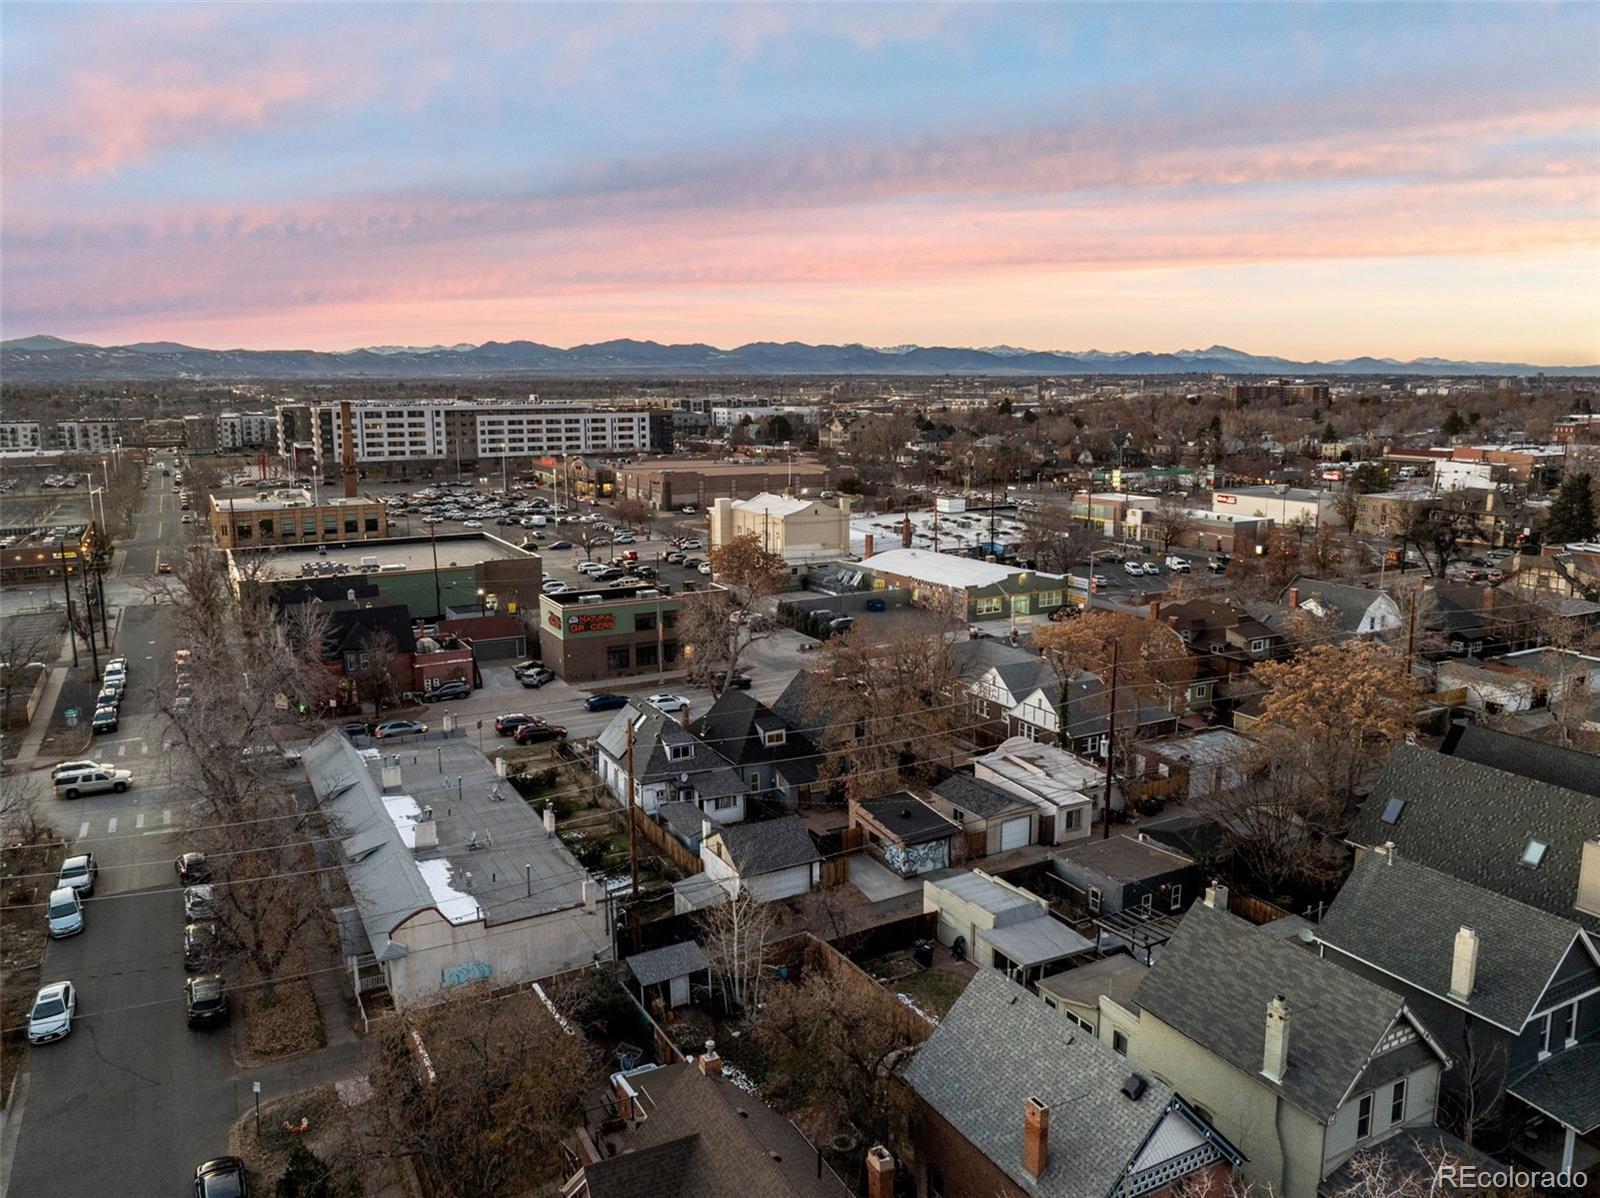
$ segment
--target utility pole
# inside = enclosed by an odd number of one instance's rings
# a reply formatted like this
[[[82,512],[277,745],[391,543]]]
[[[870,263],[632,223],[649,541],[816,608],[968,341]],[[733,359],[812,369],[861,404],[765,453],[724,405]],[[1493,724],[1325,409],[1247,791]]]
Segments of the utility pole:
[[[98,648],[94,635],[93,594],[89,585],[88,575],[84,563],[80,544],[79,558],[80,562],[80,576],[84,591],[84,600],[86,616],[87,638],[91,651],[95,677],[100,678],[100,671],[98,663]]]
[[[429,528],[433,568],[433,579],[436,602],[436,619],[442,619],[444,615],[440,587],[437,556],[436,525],[430,523]]]
[[[1115,749],[1118,673],[1120,641],[1113,638],[1110,671],[1109,692],[1110,700],[1106,754],[1106,777],[1104,790],[1102,839],[1108,839],[1112,813],[1112,792]]]
[[[635,817],[634,726],[631,710],[627,730],[627,762],[629,862],[630,866],[630,890],[629,921],[635,952],[639,951],[640,944],[637,912],[638,892],[638,867]]]
[[[1414,588],[1408,597],[1408,627],[1406,656],[1408,675],[1414,666],[1414,652],[1416,621],[1416,592]]]
[[[79,668],[79,659],[72,598],[67,563],[63,541],[58,540],[58,551],[57,556],[61,565],[70,641],[72,650],[74,668]]]

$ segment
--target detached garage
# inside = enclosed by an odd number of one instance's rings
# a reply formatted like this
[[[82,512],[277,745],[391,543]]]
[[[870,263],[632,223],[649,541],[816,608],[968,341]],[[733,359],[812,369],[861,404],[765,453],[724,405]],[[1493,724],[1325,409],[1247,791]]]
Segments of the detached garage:
[[[717,882],[731,898],[746,890],[758,901],[766,902],[803,895],[811,890],[819,881],[822,856],[798,816],[785,816],[777,819],[729,825],[710,832],[702,841],[700,852],[706,878]]]
[[[978,857],[1016,850],[1037,842],[1039,810],[1034,804],[995,784],[977,779],[970,774],[958,773],[945,780],[933,789],[928,801],[935,810],[961,827],[967,835],[967,857]]]
[[[891,869],[904,878],[943,869],[964,859],[965,844],[961,842],[961,828],[915,797],[904,791],[872,799],[851,801],[849,805],[849,826],[862,832],[871,851]]]

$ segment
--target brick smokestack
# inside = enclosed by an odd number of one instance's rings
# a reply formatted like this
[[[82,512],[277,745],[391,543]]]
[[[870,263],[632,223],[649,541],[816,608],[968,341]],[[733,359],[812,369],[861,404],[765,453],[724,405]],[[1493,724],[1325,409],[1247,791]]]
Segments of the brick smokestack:
[[[912,545],[912,524],[909,518],[909,512],[903,517],[902,532],[902,546],[909,549]]]
[[[883,1146],[879,1145],[870,1149],[866,1158],[867,1178],[867,1198],[894,1198],[895,1164],[892,1154]]]
[[[1036,1097],[1030,1096],[1025,1102],[1022,1161],[1023,1169],[1036,1179],[1042,1175],[1048,1165],[1048,1145],[1050,1108]]]
[[[699,1058],[697,1064],[702,1073],[711,1077],[721,1077],[725,1069],[720,1055],[716,1053],[713,1040],[708,1039],[705,1043],[705,1051]]]
[[[342,401],[338,412],[342,430],[343,446],[341,467],[342,471],[343,495],[347,498],[354,498],[357,493],[358,476],[356,462],[352,409],[349,401]]]
[[[874,545],[875,539],[874,534],[870,533],[865,534],[864,543],[863,558],[868,558],[874,555]]]
[[[1299,588],[1291,587],[1288,594],[1288,606],[1292,609],[1298,609],[1300,602]]]

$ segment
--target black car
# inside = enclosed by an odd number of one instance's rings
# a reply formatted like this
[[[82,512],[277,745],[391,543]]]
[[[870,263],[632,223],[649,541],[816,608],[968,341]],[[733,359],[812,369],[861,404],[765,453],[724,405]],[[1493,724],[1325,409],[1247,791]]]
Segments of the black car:
[[[208,1160],[195,1169],[194,1186],[195,1198],[248,1198],[245,1166],[240,1158],[229,1156]]]
[[[521,726],[535,721],[537,717],[523,713],[509,713],[498,716],[495,721],[495,731],[502,736],[510,736]]]
[[[188,978],[185,987],[187,1022],[190,1027],[208,1026],[227,1021],[229,1015],[227,995],[223,979],[220,975],[208,974]]]
[[[218,942],[216,925],[208,920],[184,925],[183,959],[185,970],[199,971],[213,965],[217,951]]]
[[[360,736],[369,736],[371,730],[368,724],[364,722],[347,722],[341,726],[341,731],[346,737],[353,738]]]
[[[191,852],[183,854],[176,859],[175,866],[180,882],[187,886],[209,881],[211,874],[207,860],[203,853]]]
[[[547,548],[551,550],[558,550],[571,549],[573,546],[571,542],[566,540],[559,540],[550,543]]]
[[[729,677],[725,671],[718,670],[712,672],[709,677],[710,685],[715,688],[728,689],[749,690],[752,685],[752,678],[746,673],[737,673]]]
[[[626,696],[612,693],[603,693],[589,697],[585,702],[585,709],[590,712],[618,709],[626,706],[628,701]]]
[[[423,701],[428,703],[454,700],[469,697],[473,690],[468,682],[456,680],[443,683],[432,690],[424,693],[422,697]]]
[[[540,720],[523,724],[516,728],[512,738],[517,745],[524,745],[566,739],[567,731],[564,726],[552,725]]]

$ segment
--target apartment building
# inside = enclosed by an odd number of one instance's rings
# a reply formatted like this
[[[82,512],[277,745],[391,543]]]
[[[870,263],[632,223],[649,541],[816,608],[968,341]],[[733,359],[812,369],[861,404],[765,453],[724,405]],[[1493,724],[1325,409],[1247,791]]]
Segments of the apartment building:
[[[55,427],[56,447],[68,452],[109,452],[119,444],[119,421],[112,419],[69,419],[57,421]]]
[[[216,447],[219,453],[274,446],[278,427],[274,412],[223,412],[216,417]]]
[[[0,421],[0,451],[17,451],[38,450],[43,448],[42,427],[38,421]]]
[[[542,401],[532,395],[525,401],[485,400],[367,401],[347,404],[280,404],[275,414],[278,443],[286,460],[325,471],[336,470],[343,457],[348,437],[357,466],[370,473],[434,463],[477,463],[483,459],[518,458],[546,455],[633,454],[670,447],[670,413],[639,408],[610,408]]]

